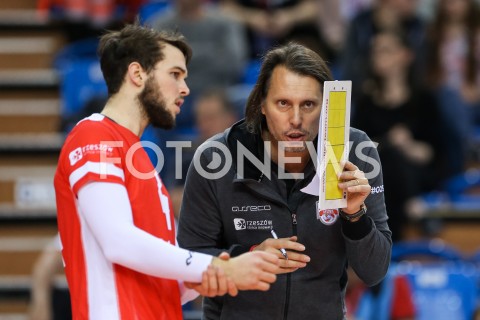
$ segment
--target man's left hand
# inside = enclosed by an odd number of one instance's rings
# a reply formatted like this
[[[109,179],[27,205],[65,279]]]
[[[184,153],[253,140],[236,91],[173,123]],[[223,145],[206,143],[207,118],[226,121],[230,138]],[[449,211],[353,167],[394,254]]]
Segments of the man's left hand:
[[[347,207],[342,209],[342,211],[348,214],[352,214],[358,212],[367,197],[371,191],[371,187],[363,171],[359,170],[358,167],[349,161],[345,163],[344,169],[339,178],[342,182],[338,184],[339,188],[347,192]]]

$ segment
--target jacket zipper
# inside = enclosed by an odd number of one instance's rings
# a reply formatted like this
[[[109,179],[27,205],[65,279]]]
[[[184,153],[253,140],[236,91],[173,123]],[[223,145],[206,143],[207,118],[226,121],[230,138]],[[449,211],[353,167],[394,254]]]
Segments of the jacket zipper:
[[[293,235],[297,236],[297,223],[296,214],[294,211],[291,215],[292,217],[293,231]]]
[[[284,320],[287,320],[288,314],[289,305],[290,295],[291,277],[291,273],[287,274],[286,296],[286,299],[284,313]],[[297,223],[296,214],[294,211],[291,215],[292,221],[293,231],[293,235],[296,236],[297,234]]]
[[[291,273],[287,274],[286,295],[285,305],[284,312],[284,320],[287,320],[289,305],[290,296],[291,278]],[[294,209],[293,212],[288,205],[287,208],[291,213],[291,215],[293,230],[293,235],[296,236],[297,234],[297,215]],[[276,199],[266,196],[258,192],[253,188],[249,188],[253,191],[252,192],[263,198],[265,198],[273,202],[281,205],[284,206],[284,203],[281,202]],[[263,173],[257,181],[257,182],[261,182],[263,177]]]

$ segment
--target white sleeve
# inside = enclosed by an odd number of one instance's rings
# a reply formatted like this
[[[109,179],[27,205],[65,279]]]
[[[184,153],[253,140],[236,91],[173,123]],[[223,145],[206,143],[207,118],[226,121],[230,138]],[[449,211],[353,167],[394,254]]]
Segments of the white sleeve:
[[[125,186],[116,183],[94,182],[86,185],[78,191],[78,201],[80,212],[101,248],[105,256],[109,261],[143,273],[158,277],[193,282],[201,282],[202,274],[211,262],[213,256],[192,252],[178,247],[152,235],[138,228],[134,225],[128,194]]]

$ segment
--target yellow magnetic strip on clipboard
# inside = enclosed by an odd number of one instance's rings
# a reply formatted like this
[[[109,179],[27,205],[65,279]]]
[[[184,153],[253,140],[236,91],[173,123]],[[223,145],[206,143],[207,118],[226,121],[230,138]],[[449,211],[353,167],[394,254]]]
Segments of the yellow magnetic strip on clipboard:
[[[334,162],[340,162],[342,159],[343,154],[344,150],[344,144],[336,145],[333,146],[327,143],[327,163]]]
[[[338,175],[340,174],[341,170],[340,164],[338,162],[336,163],[328,163],[326,167],[326,181],[337,181],[338,183]]]
[[[326,169],[326,199],[328,200],[343,199],[343,191],[338,186],[338,175],[341,168],[339,164],[344,151],[345,135],[346,100],[347,96],[347,91],[331,91],[329,95],[328,117],[327,140],[327,157],[328,161]]]
[[[328,162],[326,168],[326,194],[325,196],[327,200],[340,199],[343,197],[343,192],[338,186],[339,181],[338,176],[342,170],[340,164],[337,162]]]
[[[325,199],[328,200],[342,199],[343,197],[343,189],[342,191],[339,187],[338,189],[338,181],[326,181],[326,186]]]
[[[332,146],[339,145],[344,145],[345,132],[345,128],[343,127],[328,127],[328,131],[327,136],[328,141]]]
[[[329,97],[329,110],[346,110],[346,106],[347,92],[345,91],[331,91]]]
[[[329,107],[328,116],[328,127],[344,127],[345,125],[346,110],[345,108],[341,109],[330,109]]]

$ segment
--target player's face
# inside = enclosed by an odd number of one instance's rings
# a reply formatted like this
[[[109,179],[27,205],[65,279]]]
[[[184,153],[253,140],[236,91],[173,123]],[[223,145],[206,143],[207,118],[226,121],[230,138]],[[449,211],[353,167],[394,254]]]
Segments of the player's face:
[[[166,44],[163,49],[164,59],[157,64],[147,80],[144,88],[138,97],[141,104],[150,122],[153,126],[165,129],[170,129],[174,127],[176,115],[180,112],[180,108],[184,101],[184,97],[189,94],[189,89],[185,81],[187,75],[186,62],[183,53],[176,47]]]
[[[315,78],[294,73],[283,66],[277,66],[273,71],[266,99],[262,105],[262,114],[265,115],[270,138],[272,142],[272,150],[278,147],[278,141],[285,141],[286,145],[285,151],[289,153],[307,152],[305,142],[312,141],[318,133],[319,119],[321,110],[322,96],[320,83]]]

